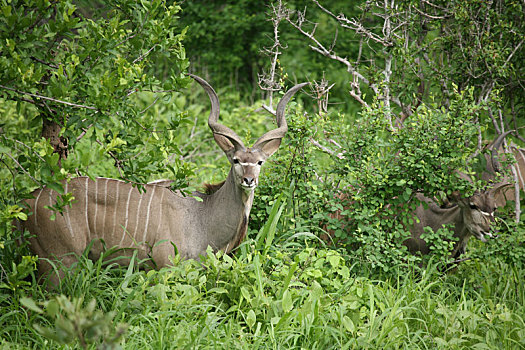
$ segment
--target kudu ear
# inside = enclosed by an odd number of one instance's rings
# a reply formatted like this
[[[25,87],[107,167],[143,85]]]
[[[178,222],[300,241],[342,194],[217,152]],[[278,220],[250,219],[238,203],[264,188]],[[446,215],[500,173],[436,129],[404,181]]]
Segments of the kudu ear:
[[[269,157],[275,153],[278,149],[281,143],[282,138],[276,138],[263,143],[264,144],[259,144],[257,147],[268,157]]]
[[[221,134],[215,133],[213,135],[216,142],[219,147],[226,153],[228,153],[233,150],[243,149],[244,148],[243,144],[238,142],[238,140],[233,139]]]
[[[296,85],[287,91],[278,104],[276,110],[276,114],[277,128],[266,133],[256,141],[253,147],[259,149],[269,157],[276,152],[280,145],[282,139],[285,135],[288,129],[287,123],[285,117],[285,109],[287,104],[296,92],[310,83],[302,83]]]

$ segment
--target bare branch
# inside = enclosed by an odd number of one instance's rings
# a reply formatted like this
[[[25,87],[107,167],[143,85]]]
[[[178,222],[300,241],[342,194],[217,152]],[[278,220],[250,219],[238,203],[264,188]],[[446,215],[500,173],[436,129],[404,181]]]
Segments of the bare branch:
[[[276,113],[276,111],[270,106],[266,106],[268,105],[263,104],[261,107],[268,112],[273,115],[277,114]]]
[[[271,47],[264,49],[264,53],[271,57],[270,71],[262,74],[258,74],[258,84],[261,89],[268,92],[269,106],[262,106],[267,110],[273,110],[273,91],[281,91],[281,85],[277,77],[276,71],[278,62],[278,59],[282,52],[281,51],[282,46],[280,42],[279,31],[279,26],[282,21],[288,17],[288,10],[283,5],[281,0],[279,0],[277,5],[271,4],[272,12],[272,16],[271,20],[273,25],[273,43]],[[271,113],[275,115],[275,112]]]
[[[154,105],[156,104],[160,97],[158,95],[155,99],[150,105],[140,112],[139,113],[139,114],[143,114],[144,113]]]
[[[36,183],[41,187],[42,187],[42,184],[37,180],[21,165],[12,155],[8,153],[4,153],[28,176]]]
[[[511,59],[516,52],[520,47],[523,44],[524,40],[523,40],[517,45],[516,46],[512,52],[507,58],[505,62],[502,67],[503,69]]]
[[[388,47],[393,46],[393,44],[388,37],[383,37],[383,38],[364,27],[361,22],[355,19],[349,19],[343,14],[336,15],[325,8],[316,0],[313,0],[314,4],[315,2],[321,10],[329,15],[339,22],[340,26],[344,28],[350,29],[354,31],[358,34],[362,35],[367,38]],[[378,16],[382,16],[381,14],[377,14]]]
[[[320,149],[324,152],[334,156],[340,159],[345,159],[344,154],[341,152],[337,153],[337,152],[330,149],[320,144],[319,142],[312,138],[310,138],[310,142],[315,146]]]
[[[155,44],[150,49],[140,56],[133,61],[132,64],[134,64],[143,60],[154,48],[158,46],[159,45]]]
[[[30,56],[31,59],[47,66],[51,68],[57,69],[59,68],[58,66],[44,61],[32,56],[31,58]]]
[[[36,98],[40,98],[46,100],[54,102],[71,106],[77,108],[83,108],[97,111],[98,109],[95,107],[78,104],[73,103],[56,99],[36,94],[26,92],[22,91],[2,85],[0,85],[0,88],[18,93],[19,94],[31,96]]]
[[[329,85],[328,81],[325,78],[323,73],[323,78],[319,81],[314,81],[312,85],[313,85],[313,90],[314,96],[311,96],[317,101],[318,109],[319,114],[323,113],[327,113],[328,105],[328,95],[330,90],[335,84]]]
[[[92,124],[91,124],[86,128],[82,128],[83,131],[82,132],[76,139],[77,142],[81,140],[85,135],[89,129],[94,125]]]

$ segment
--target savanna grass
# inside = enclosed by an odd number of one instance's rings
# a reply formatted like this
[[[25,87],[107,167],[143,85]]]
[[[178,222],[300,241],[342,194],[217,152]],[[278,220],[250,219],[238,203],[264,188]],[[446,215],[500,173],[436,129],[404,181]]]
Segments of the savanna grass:
[[[238,348],[284,349],[295,348],[322,349],[474,349],[522,349],[525,339],[525,297],[523,283],[523,267],[507,265],[496,258],[489,262],[467,261],[452,273],[444,274],[431,265],[424,271],[413,273],[403,266],[388,275],[374,275],[358,262],[350,266],[347,262],[357,259],[328,249],[298,248],[287,251],[271,248],[263,256],[252,241],[245,244],[245,253],[237,257],[209,254],[200,262],[174,260],[174,267],[145,272],[137,269],[136,261],[132,261],[128,269],[98,260],[94,262],[82,257],[55,293],[65,294],[74,306],[69,314],[64,299],[57,314],[50,316],[46,309],[56,297],[35,285],[26,291],[36,302],[34,307],[25,300],[1,299],[0,338],[3,345],[24,348],[93,348],[97,345],[120,346],[125,349]],[[89,319],[86,315],[101,321],[85,331],[85,339],[61,337],[62,328],[80,319]],[[55,334],[55,340],[43,335],[46,328]],[[88,310],[90,300],[95,300],[96,310]],[[89,339],[89,332],[100,334]],[[60,345],[66,339],[69,345]]]

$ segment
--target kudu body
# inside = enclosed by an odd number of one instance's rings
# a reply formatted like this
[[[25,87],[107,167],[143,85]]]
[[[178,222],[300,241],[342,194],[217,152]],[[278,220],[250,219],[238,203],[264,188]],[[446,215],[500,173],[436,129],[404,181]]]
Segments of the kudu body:
[[[62,215],[57,214],[55,221],[50,220],[51,211],[44,207],[55,204],[57,193],[48,188],[35,191],[33,199],[26,201],[33,213],[24,225],[33,236],[30,240],[30,247],[40,258],[60,259],[68,266],[93,242],[91,253],[94,259],[102,253],[102,240],[106,247],[117,247],[127,251],[138,250],[140,258],[151,257],[157,269],[169,264],[169,256],[173,255],[175,245],[183,258],[198,258],[210,246],[215,251],[221,250],[229,252],[240,244],[245,235],[261,166],[278,148],[287,130],[287,125],[284,113],[286,105],[291,97],[307,83],[294,86],[283,96],[276,109],[277,128],[266,133],[256,141],[253,147],[247,148],[236,134],[227,127],[218,123],[219,111],[219,101],[215,92],[207,82],[196,76],[192,76],[206,91],[211,101],[211,110],[208,122],[216,142],[225,153],[231,164],[231,169],[224,183],[211,194],[195,193],[191,196],[184,196],[180,193],[172,191],[166,186],[170,181],[157,181],[144,186],[145,192],[141,193],[130,184],[119,180],[103,178],[92,180],[86,177],[75,178],[64,184],[64,191],[73,193],[74,201],[71,207],[66,207]],[[52,268],[50,264],[39,262],[39,274],[45,274]]]

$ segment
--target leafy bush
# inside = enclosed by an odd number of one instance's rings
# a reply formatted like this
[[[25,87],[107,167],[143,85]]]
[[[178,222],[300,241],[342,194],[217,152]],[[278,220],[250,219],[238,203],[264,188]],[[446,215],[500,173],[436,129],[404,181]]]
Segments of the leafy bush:
[[[343,190],[342,203],[334,206],[339,212],[341,223],[334,233],[340,242],[377,266],[385,270],[414,259],[406,254],[402,244],[413,221],[412,213],[419,203],[414,197],[417,192],[423,193],[428,197],[440,198],[458,190],[465,196],[469,196],[475,188],[482,185],[478,182],[471,184],[457,177],[456,170],[469,172],[470,156],[476,144],[472,142],[478,132],[473,117],[481,108],[472,101],[472,96],[468,92],[456,93],[450,108],[446,110],[422,104],[402,128],[392,129],[385,120],[381,106],[375,105],[365,110],[355,124],[347,128],[344,139],[340,140],[344,157],[334,157],[334,172],[347,183]],[[436,247],[432,250],[439,251],[443,259],[447,258],[447,249]],[[332,227],[338,223],[331,220]],[[438,237],[432,241],[440,241]]]
[[[4,3],[0,15],[0,111],[3,117],[0,127],[0,240],[0,265],[7,270],[20,263],[19,247],[14,246],[12,219],[25,219],[21,210],[23,201],[36,188],[46,186],[62,194],[53,207],[59,214],[73,199],[71,195],[64,192],[60,181],[76,175],[121,177],[139,185],[167,169],[180,187],[186,187],[186,178],[192,170],[177,158],[170,162],[170,154],[179,152],[176,132],[180,124],[187,122],[184,114],[174,112],[171,99],[176,91],[188,85],[189,78],[184,76],[188,63],[182,43],[186,31],[178,23],[179,6],[167,4],[163,1],[142,2],[122,1],[115,3],[100,3],[91,7],[65,0],[61,1],[12,1]],[[161,111],[172,115],[159,121],[157,113]],[[0,279],[16,271],[1,272]],[[161,65],[169,58],[170,66]]]

